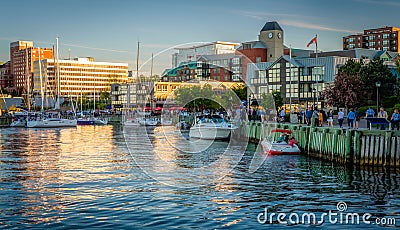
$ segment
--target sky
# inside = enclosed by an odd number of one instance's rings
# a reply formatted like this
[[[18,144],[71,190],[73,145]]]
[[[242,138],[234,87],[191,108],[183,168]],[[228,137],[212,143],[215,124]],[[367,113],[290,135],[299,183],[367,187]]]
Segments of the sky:
[[[306,45],[317,33],[319,49],[325,51],[342,49],[342,37],[354,33],[359,33],[366,29],[384,26],[393,26],[400,27],[400,19],[397,15],[400,10],[400,0],[337,0],[333,1],[319,0],[249,0],[245,1],[229,0],[214,0],[190,1],[172,0],[166,1],[158,0],[50,0],[19,0],[17,1],[1,1],[0,63],[9,60],[9,44],[14,41],[21,40],[33,41],[35,47],[52,47],[55,43],[55,37],[59,36],[60,52],[61,58],[67,58],[70,49],[70,57],[94,57],[95,61],[121,62],[129,64],[129,69],[136,69],[137,42],[140,41],[139,65],[142,72],[150,72],[151,55],[154,54],[154,74],[160,74],[166,68],[171,68],[171,55],[174,51],[173,47],[179,47],[215,41],[242,42],[256,40],[261,29],[267,21],[277,21],[285,32],[284,44],[296,48],[306,49]]]

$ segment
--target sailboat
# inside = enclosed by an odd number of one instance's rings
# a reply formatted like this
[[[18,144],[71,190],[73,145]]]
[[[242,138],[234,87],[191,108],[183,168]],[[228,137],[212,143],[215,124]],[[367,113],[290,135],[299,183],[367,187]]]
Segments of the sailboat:
[[[27,120],[26,127],[31,128],[43,128],[66,127],[77,127],[77,120],[75,117],[72,119],[61,118],[60,113],[49,113],[47,114],[43,112],[43,101],[44,97],[43,86],[41,85],[42,108],[42,112],[41,114],[29,117],[29,114]],[[58,87],[57,94],[57,99],[55,109],[60,109],[60,88],[61,90],[60,83],[61,83],[60,78],[59,66],[58,63],[59,57],[58,36],[56,39],[56,58],[54,59],[55,63],[55,74],[57,74]],[[39,62],[39,67],[41,64]],[[42,76],[39,77],[42,78]]]
[[[96,93],[94,89],[94,104],[93,119],[95,125],[107,125],[108,123],[108,119],[100,117],[96,117],[95,115],[96,111]]]

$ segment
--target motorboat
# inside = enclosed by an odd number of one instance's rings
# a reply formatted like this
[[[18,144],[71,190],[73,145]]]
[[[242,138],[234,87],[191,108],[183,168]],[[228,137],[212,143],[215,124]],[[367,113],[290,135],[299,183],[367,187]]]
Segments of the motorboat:
[[[281,135],[282,136],[289,135],[292,133],[290,130],[284,129],[275,129],[271,131],[272,135],[264,139],[261,143],[264,153],[272,155],[296,155],[301,153],[300,149],[296,143],[290,143],[289,140],[284,140],[279,138],[276,140],[273,139],[275,133],[280,133]]]
[[[161,125],[164,126],[168,126],[172,125],[172,120],[168,119],[161,118]]]
[[[93,120],[89,118],[85,118],[81,117],[83,118],[78,118],[77,121],[77,125],[94,125],[94,120]]]
[[[108,120],[107,118],[95,117],[93,119],[95,125],[106,125],[108,124]]]
[[[140,123],[135,119],[128,119],[124,122],[124,126],[140,126]]]
[[[156,126],[158,124],[158,120],[155,118],[137,118],[138,121],[140,125],[145,126]]]
[[[238,127],[222,118],[221,116],[217,115],[209,116],[211,115],[204,116],[196,118],[196,122],[190,129],[189,133],[189,137],[193,138],[208,139],[216,140],[217,139],[229,139],[233,131],[237,129]]]

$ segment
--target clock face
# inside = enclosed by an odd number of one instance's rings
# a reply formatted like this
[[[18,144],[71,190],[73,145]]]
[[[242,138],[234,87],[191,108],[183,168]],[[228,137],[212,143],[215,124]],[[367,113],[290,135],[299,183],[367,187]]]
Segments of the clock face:
[[[269,38],[271,39],[273,37],[273,33],[271,31],[268,35]]]
[[[281,33],[278,33],[277,35],[280,40],[281,37]]]

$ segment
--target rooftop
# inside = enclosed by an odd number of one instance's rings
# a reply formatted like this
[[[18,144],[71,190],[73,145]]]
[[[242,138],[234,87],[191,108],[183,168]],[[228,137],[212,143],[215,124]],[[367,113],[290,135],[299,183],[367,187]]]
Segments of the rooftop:
[[[275,21],[270,21],[272,22],[267,22],[261,30],[262,31],[277,30],[283,31],[279,24]]]

